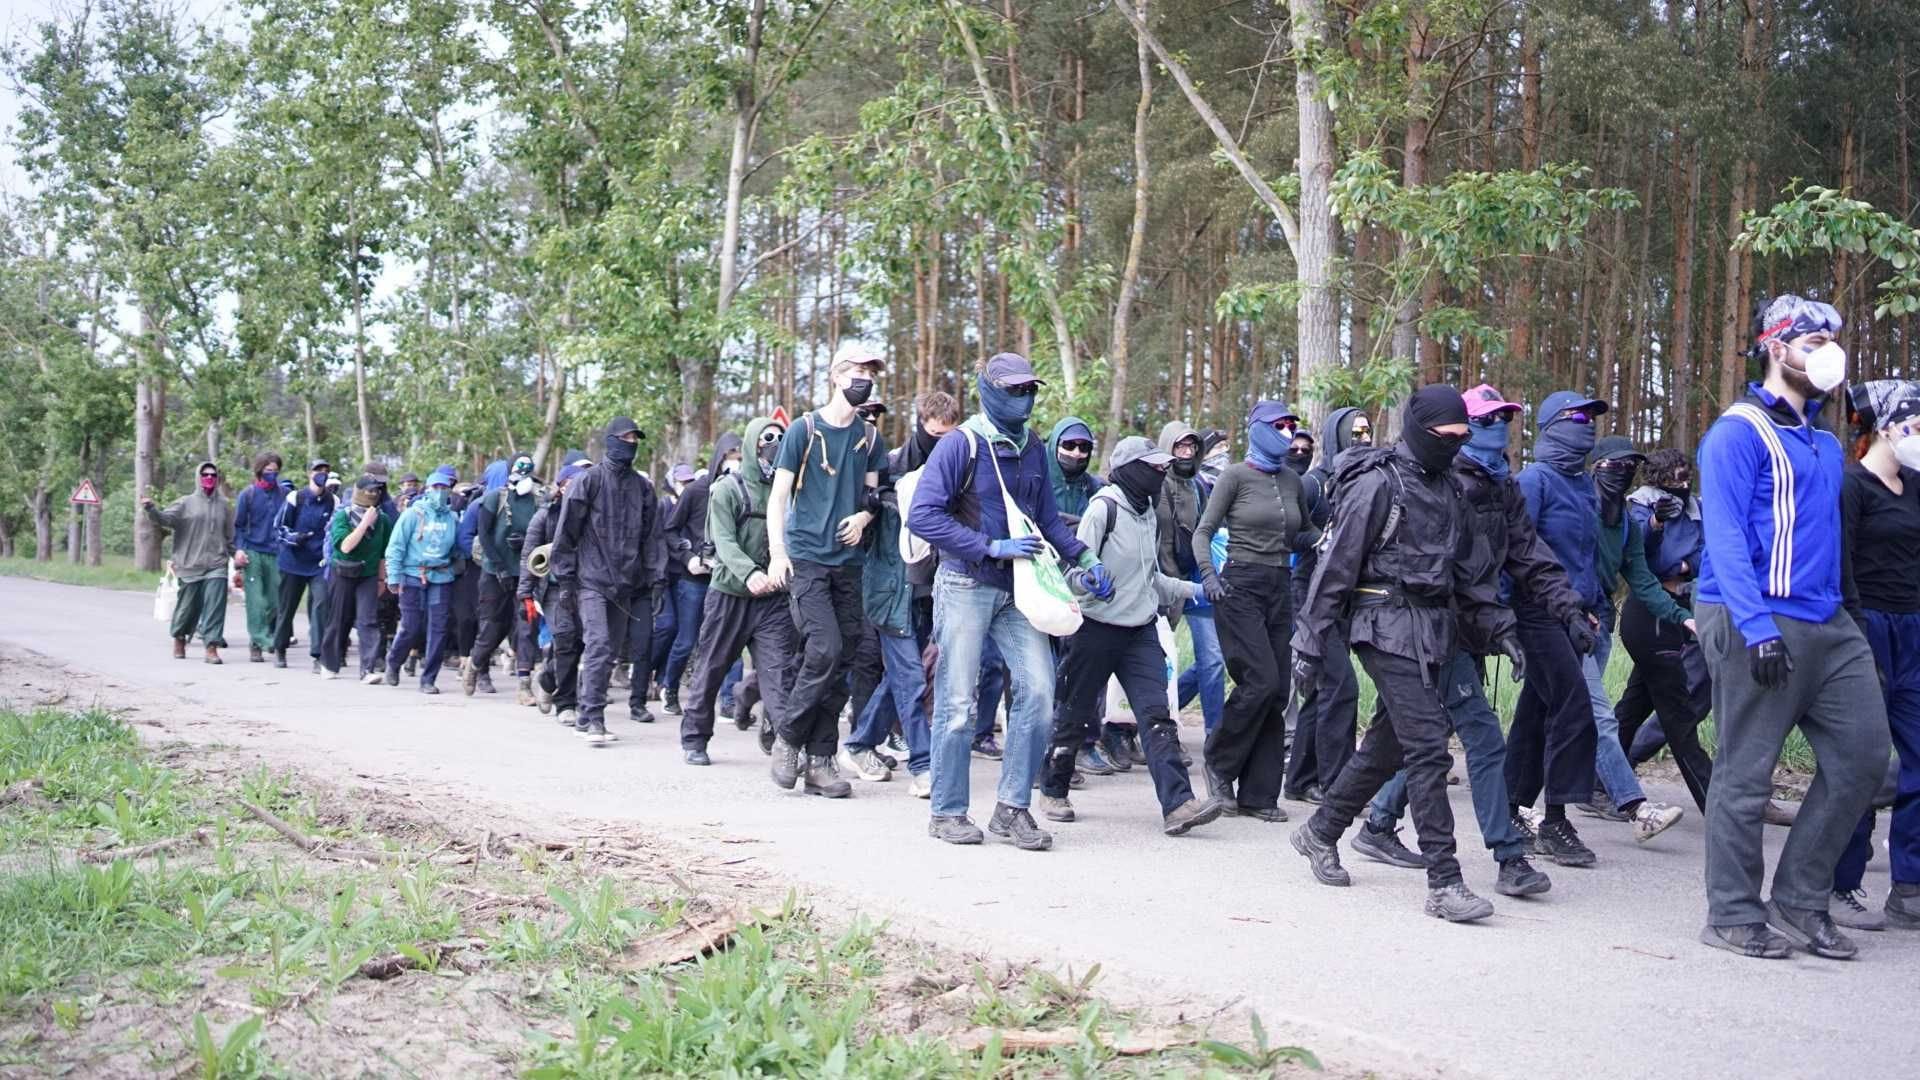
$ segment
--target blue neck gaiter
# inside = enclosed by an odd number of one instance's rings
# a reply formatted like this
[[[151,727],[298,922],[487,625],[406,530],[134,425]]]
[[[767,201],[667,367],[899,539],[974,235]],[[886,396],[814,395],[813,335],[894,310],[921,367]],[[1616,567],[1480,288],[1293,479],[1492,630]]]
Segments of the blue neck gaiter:
[[[1275,428],[1271,423],[1253,423],[1248,425],[1249,447],[1248,463],[1260,471],[1271,474],[1285,467],[1286,458],[1291,446],[1292,436]]]
[[[1575,423],[1569,420],[1555,420],[1541,430],[1535,446],[1535,456],[1541,462],[1567,476],[1576,476],[1584,471],[1587,457],[1593,450],[1597,437],[1595,425]]]
[[[1012,438],[1018,439],[1024,430],[1034,406],[1035,395],[1014,395],[994,385],[983,375],[977,380],[982,409],[985,414],[1000,431]]]
[[[1469,428],[1469,441],[1461,452],[1479,464],[1489,475],[1497,479],[1505,478],[1510,472],[1510,464],[1506,454],[1510,440],[1511,424],[1499,424],[1488,427],[1472,423]]]

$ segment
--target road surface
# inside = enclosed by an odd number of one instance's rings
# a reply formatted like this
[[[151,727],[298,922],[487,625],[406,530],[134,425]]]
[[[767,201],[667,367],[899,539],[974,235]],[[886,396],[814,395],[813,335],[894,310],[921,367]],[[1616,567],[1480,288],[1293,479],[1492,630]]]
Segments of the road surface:
[[[707,770],[682,765],[673,725],[633,726],[615,704],[617,744],[595,750],[507,695],[466,700],[449,672],[440,697],[313,677],[301,647],[285,671],[247,663],[243,646],[221,667],[171,660],[165,630],[151,619],[151,596],[0,578],[0,666],[52,660],[71,669],[71,705],[132,706],[182,739],[230,743],[335,779],[376,776],[428,796],[441,791],[489,801],[526,820],[577,818],[641,823],[667,837],[753,859],[766,870],[945,945],[1102,970],[1141,998],[1254,1007],[1278,1040],[1301,1043],[1343,1066],[1395,1075],[1507,1078],[1900,1077],[1920,1076],[1920,933],[1863,934],[1857,962],[1748,960],[1702,947],[1701,821],[1678,786],[1655,785],[1654,796],[1688,808],[1685,821],[1642,848],[1624,824],[1580,823],[1601,864],[1587,871],[1547,867],[1556,884],[1546,897],[1522,902],[1494,895],[1495,866],[1478,841],[1465,787],[1452,793],[1469,886],[1495,900],[1499,914],[1480,925],[1452,926],[1422,915],[1423,876],[1347,854],[1353,888],[1319,887],[1286,841],[1287,826],[1226,819],[1179,839],[1163,837],[1145,769],[1092,783],[1073,797],[1082,821],[1053,828],[1056,848],[1036,855],[999,843],[955,849],[925,836],[927,804],[909,798],[904,781],[857,785],[854,799],[832,802],[774,789],[754,737],[721,722]],[[973,811],[980,823],[990,814],[997,763],[975,761]],[[1867,888],[1883,897],[1889,884],[1883,847],[1868,871]],[[239,603],[230,605],[228,640],[245,644]],[[1770,854],[1785,834],[1768,829]]]

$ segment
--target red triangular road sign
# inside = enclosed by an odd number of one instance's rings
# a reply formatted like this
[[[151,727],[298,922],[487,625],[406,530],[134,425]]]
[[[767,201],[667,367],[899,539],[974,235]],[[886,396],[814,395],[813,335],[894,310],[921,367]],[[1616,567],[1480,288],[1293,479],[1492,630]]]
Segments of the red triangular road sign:
[[[789,415],[783,406],[776,406],[771,413],[771,419],[777,423],[783,428],[791,426]]]
[[[70,498],[70,503],[84,505],[100,505],[103,501],[89,479],[83,479]]]

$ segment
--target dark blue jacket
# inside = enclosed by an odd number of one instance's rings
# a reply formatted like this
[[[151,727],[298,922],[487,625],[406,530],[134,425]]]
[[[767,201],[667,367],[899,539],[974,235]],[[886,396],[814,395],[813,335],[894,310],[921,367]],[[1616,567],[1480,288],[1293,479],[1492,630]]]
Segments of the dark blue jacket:
[[[1704,549],[1705,533],[1698,499],[1691,497],[1687,499],[1681,516],[1656,528],[1655,504],[1664,493],[1657,488],[1643,487],[1629,496],[1628,510],[1645,538],[1645,551],[1648,568],[1656,578],[1666,581],[1682,578],[1690,580],[1698,574]]]
[[[1610,605],[1598,571],[1599,505],[1591,478],[1585,471],[1572,476],[1537,461],[1523,469],[1516,477],[1538,536],[1548,544],[1585,609],[1593,612]]]
[[[239,493],[235,500],[235,542],[237,547],[247,552],[271,556],[277,554],[279,547],[279,518],[284,507],[287,488],[270,489],[255,481]]]
[[[305,577],[315,576],[320,573],[325,541],[336,503],[332,496],[325,494],[315,495],[308,484],[282,497],[279,522],[281,541],[277,561],[280,572]]]
[[[993,458],[988,455],[983,431],[991,430],[991,422],[978,413],[957,430],[942,437],[925,464],[908,517],[908,528],[939,551],[941,566],[965,574],[982,583],[1010,592],[1013,586],[1010,561],[988,559],[990,541],[1009,537],[1007,517]],[[1016,505],[1028,516],[1064,560],[1077,563],[1088,549],[1058,515],[1048,465],[1046,443],[1028,428],[1024,446],[1018,450],[1002,435],[992,442],[1000,473]]]

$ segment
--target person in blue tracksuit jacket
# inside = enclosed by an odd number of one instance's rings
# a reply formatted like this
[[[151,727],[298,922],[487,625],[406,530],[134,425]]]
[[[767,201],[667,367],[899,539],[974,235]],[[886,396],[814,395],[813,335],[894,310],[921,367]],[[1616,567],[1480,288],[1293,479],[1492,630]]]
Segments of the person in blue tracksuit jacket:
[[[408,505],[394,526],[386,555],[388,587],[400,597],[401,625],[386,659],[386,685],[398,685],[401,665],[416,647],[425,647],[419,671],[419,692],[432,695],[440,693],[435,684],[448,643],[458,517],[450,506],[454,470],[444,465],[429,476],[427,490]]]
[[[1822,957],[1851,958],[1858,947],[1837,928],[1828,912],[1835,864],[1880,782],[1891,747],[1886,710],[1869,642],[1842,605],[1841,497],[1844,453],[1835,435],[1814,425],[1824,396],[1844,382],[1847,356],[1834,339],[1843,323],[1830,305],[1783,294],[1763,307],[1754,321],[1752,356],[1764,363],[1764,375],[1707,430],[1698,452],[1706,540],[1695,608],[1720,742],[1708,799],[1705,864],[1708,916],[1701,941],[1748,957],[1785,958],[1795,945]],[[1818,773],[1776,864],[1769,902],[1760,899],[1765,862],[1761,833],[1776,762],[1787,735],[1797,724],[1805,734],[1818,760]]]

